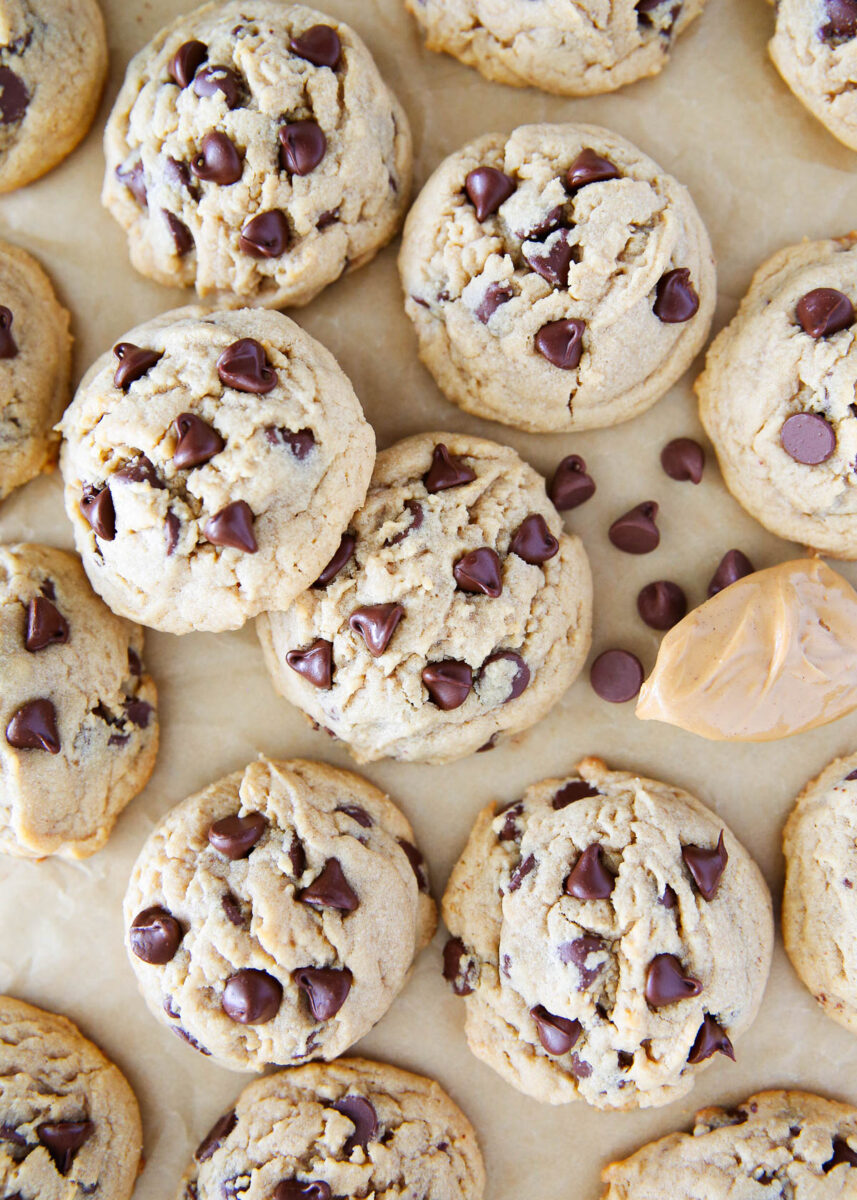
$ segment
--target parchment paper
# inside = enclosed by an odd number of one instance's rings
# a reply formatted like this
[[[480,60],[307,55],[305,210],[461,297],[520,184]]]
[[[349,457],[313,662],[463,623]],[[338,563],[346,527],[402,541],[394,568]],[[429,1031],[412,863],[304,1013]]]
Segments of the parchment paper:
[[[134,857],[157,819],[184,796],[262,753],[311,756],[349,767],[349,755],[274,694],[251,626],[226,635],[147,635],[147,659],[159,686],[162,739],[158,768],[146,791],[127,809],[106,849],[83,864],[0,860],[0,990],[70,1015],[124,1070],[142,1102],[147,1162],[136,1192],[137,1200],[170,1200],[193,1147],[249,1079],[204,1060],[153,1020],[141,1002],[122,945],[121,900]],[[482,132],[540,120],[595,120],[629,137],[690,187],[712,236],[720,274],[719,326],[731,317],[756,265],[775,248],[802,238],[841,234],[854,226],[857,160],[808,115],[782,84],[764,53],[774,11],[762,0],[710,0],[704,16],[681,41],[663,75],[602,98],[574,102],[487,83],[462,65],[425,52],[399,0],[318,0],[361,32],[408,111],[416,141],[418,185],[446,154]],[[369,266],[334,285],[296,319],[331,349],[352,379],[382,446],[420,429],[467,430],[510,443],[545,474],[569,451],[583,454],[599,488],[594,499],[567,517],[590,551],[596,582],[595,652],[616,644],[636,651],[650,670],[659,637],[638,619],[634,602],[640,586],[656,578],[676,579],[697,604],[722,553],[737,545],[761,568],[794,555],[796,548],[764,533],[725,492],[711,452],[701,486],[670,481],[659,468],[660,447],[675,435],[701,436],[688,377],[649,413],[621,427],[578,436],[524,435],[465,415],[446,403],[419,362],[399,293],[394,245]],[[522,1097],[469,1055],[462,1032],[463,1011],[440,976],[440,933],[391,1011],[357,1049],[438,1078],[474,1121],[487,1159],[490,1199],[596,1200],[600,1166],[649,1139],[686,1126],[697,1106],[740,1100],[757,1088],[796,1084],[857,1102],[857,1039],[823,1016],[791,970],[779,942],[761,1016],[737,1045],[738,1065],[718,1057],[688,1098],[665,1108],[626,1115],[598,1113],[581,1103],[553,1109]],[[584,753],[688,787],[723,816],[761,864],[778,901],[782,876],[780,829],[797,791],[834,756],[854,750],[857,714],[816,732],[764,746],[716,745],[634,717],[632,705],[611,706],[595,698],[585,672],[550,717],[516,743],[446,768],[379,763],[364,772],[400,802],[417,830],[438,897],[478,810],[490,800],[512,802],[531,781],[569,770]],[[111,80],[96,125],[83,147],[42,181],[0,201],[0,234],[34,252],[49,270],[74,317],[77,376],[132,325],[191,298],[147,283],[131,270],[120,230],[100,207],[101,129],[128,59],[174,13],[194,7],[193,0],[103,0],[111,45]],[[72,544],[56,476],[34,481],[0,508],[0,539]],[[615,551],[606,538],[610,520],[646,498],[662,504],[661,548],[639,560]]]

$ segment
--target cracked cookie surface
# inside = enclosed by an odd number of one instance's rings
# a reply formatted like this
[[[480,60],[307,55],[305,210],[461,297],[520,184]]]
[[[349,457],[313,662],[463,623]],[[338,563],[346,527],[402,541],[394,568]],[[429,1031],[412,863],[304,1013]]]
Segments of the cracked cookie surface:
[[[443,917],[452,937],[444,952],[444,975],[466,1006],[466,1034],[471,1050],[520,1091],[552,1105],[582,1099],[601,1109],[625,1109],[665,1105],[691,1090],[698,1067],[718,1053],[734,1058],[732,1043],[751,1023],[759,1007],[770,964],[773,935],[770,896],[758,868],[721,820],[691,795],[666,784],[609,769],[598,759],[585,759],[571,778],[538,782],[517,803],[498,813],[492,804],[481,813],[451,877],[443,901]]]
[[[838,0],[777,0],[775,33],[769,44],[769,54],[784,81],[799,100],[834,136],[851,149],[857,149],[857,95],[854,90],[857,77],[857,18],[852,4]]]
[[[409,196],[412,153],[406,114],[381,78],[367,48],[350,27],[303,5],[264,0],[234,0],[225,4],[209,4],[174,21],[132,60],[106,129],[103,203],[127,232],[132,263],[142,273],[168,285],[195,286],[200,296],[237,296],[245,303],[278,307],[305,304],[342,273],[366,263],[397,231]]]
[[[148,839],[134,867],[124,906],[128,954],[149,1010],[193,1047],[231,1069],[261,1071],[267,1064],[291,1065],[316,1058],[333,1059],[365,1034],[384,1014],[406,981],[413,959],[432,937],[437,919],[424,867],[407,820],[385,795],[353,773],[302,760],[274,762],[264,759],[205,788],[172,810]]]

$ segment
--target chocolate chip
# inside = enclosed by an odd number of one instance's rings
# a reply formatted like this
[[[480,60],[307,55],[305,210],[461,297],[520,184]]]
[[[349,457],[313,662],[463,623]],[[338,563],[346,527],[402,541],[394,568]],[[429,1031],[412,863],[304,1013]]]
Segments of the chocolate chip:
[[[503,703],[507,703],[519,697],[529,685],[531,678],[531,671],[521,655],[513,651],[507,650],[502,650],[494,652],[485,659],[480,670],[480,677],[488,666],[495,662],[508,661],[512,663],[516,669],[510,684],[510,690]]]
[[[356,538],[353,534],[345,533],[342,537],[339,547],[332,558],[312,586],[318,589],[327,587],[352,558],[356,544]]]
[[[509,550],[531,565],[540,565],[554,557],[559,549],[559,542],[550,531],[544,518],[539,514],[529,514],[514,531],[510,541]]]
[[[376,1110],[370,1102],[362,1096],[348,1095],[331,1106],[335,1110],[349,1119],[354,1126],[354,1134],[346,1140],[343,1149],[344,1157],[349,1158],[354,1149],[359,1146],[366,1150],[370,1141],[376,1138],[378,1130],[378,1123]]]
[[[241,156],[233,143],[227,135],[218,131],[211,131],[204,136],[200,145],[200,153],[191,161],[191,170],[199,179],[221,185],[228,185],[236,182],[242,177],[243,165]]]
[[[27,702],[14,712],[6,727],[5,734],[8,743],[16,749],[38,749],[45,750],[52,754],[59,754],[61,747],[54,705],[49,699],[42,698]]]
[[[194,239],[188,227],[174,214],[168,210],[162,208],[161,212],[164,217],[174,244],[176,254],[180,257],[184,257],[194,249]]]
[[[313,1181],[307,1182],[293,1179],[280,1182],[274,1190],[271,1200],[331,1200],[332,1194],[330,1187],[325,1181]]]
[[[339,860],[335,858],[328,858],[317,878],[299,894],[298,898],[301,902],[316,908],[330,908],[344,915],[356,911],[360,902],[355,892],[347,882]]]
[[[522,255],[530,267],[554,287],[567,287],[571,262],[577,261],[578,251],[577,246],[571,241],[569,231],[561,230],[551,235],[549,241],[544,244],[529,245],[522,249]]]
[[[582,1032],[582,1027],[579,1021],[565,1018],[551,1014],[542,1004],[530,1009],[530,1015],[535,1023],[540,1043],[547,1053],[553,1056],[557,1056],[567,1053],[576,1043]]]
[[[230,860],[234,861],[246,858],[259,841],[267,829],[269,822],[263,814],[254,811],[243,815],[234,814],[212,823],[208,830],[208,839],[213,848]]]
[[[475,965],[464,944],[459,938],[451,938],[446,943],[443,953],[443,976],[450,984],[455,995],[461,997],[469,995],[474,991],[475,975]]]
[[[60,613],[51,601],[39,595],[28,603],[26,628],[24,641],[25,647],[29,652],[37,652],[51,645],[63,644],[67,642],[69,637],[69,626],[67,621]]]
[[[857,0],[825,0],[825,5],[828,22],[819,31],[819,35],[823,40],[849,39],[857,35]]]
[[[211,1056],[211,1052],[206,1048],[184,1028],[179,1026],[174,1026],[170,1028],[174,1034],[178,1036],[185,1042],[204,1056]]]
[[[685,975],[681,962],[672,954],[663,953],[655,956],[649,964],[646,975],[645,994],[648,1004],[655,1008],[667,1005],[699,995],[703,985],[695,978]]]
[[[591,183],[607,181],[620,178],[620,173],[617,167],[607,158],[599,154],[591,148],[584,148],[574,161],[566,174],[566,183],[569,191],[574,192]]]
[[[566,511],[576,508],[593,496],[596,490],[596,483],[586,471],[586,463],[580,456],[573,454],[561,460],[548,487],[548,495],[558,511]]]
[[[535,857],[531,854],[519,862],[511,873],[508,888],[508,893],[513,893],[520,889],[524,879],[533,871],[536,865]]]
[[[304,848],[298,837],[294,834],[289,850],[289,857],[293,873],[296,878],[300,878],[306,869],[306,856]]]
[[[391,546],[400,544],[403,540],[422,526],[424,518],[422,506],[416,500],[406,500],[404,506],[405,510],[412,516],[409,525],[388,540],[384,545]]]
[[[279,376],[269,362],[264,347],[253,338],[243,338],[233,343],[224,350],[219,357],[216,364],[219,378],[223,384],[236,390],[254,394],[267,394],[277,386]]]
[[[125,700],[123,705],[125,714],[128,720],[134,725],[139,728],[147,728],[153,711],[153,706],[146,701],[134,698],[130,698]]]
[[[502,592],[502,570],[499,557],[495,551],[488,547],[481,547],[464,555],[455,562],[453,568],[453,575],[458,588],[466,592],[480,593],[492,598],[498,598]]]
[[[318,1021],[327,1021],[336,1015],[345,1003],[351,988],[353,976],[347,968],[340,969],[305,967],[294,971],[292,977],[299,988],[305,995],[312,1015]]]
[[[0,1142],[6,1142],[18,1146],[27,1146],[27,1140],[25,1136],[18,1131],[14,1126],[4,1123],[0,1124]]]
[[[342,49],[341,42],[336,30],[326,24],[316,24],[302,34],[290,39],[290,48],[293,53],[317,66],[323,66],[335,69],[339,63]]]
[[[305,176],[314,170],[324,158],[327,147],[327,140],[321,127],[313,120],[299,120],[280,127],[278,133],[280,145],[279,160],[283,169],[294,175]]]
[[[735,1061],[735,1054],[730,1040],[723,1029],[711,1015],[705,1014],[703,1021],[687,1059],[689,1064],[697,1064],[707,1059],[718,1052]]]
[[[590,682],[593,689],[600,698],[613,703],[624,703],[634,698],[639,692],[642,685],[644,675],[642,666],[638,658],[630,652],[620,649],[611,649],[600,654],[593,662],[590,671]]]
[[[514,290],[510,285],[495,282],[488,285],[481,301],[475,310],[475,315],[481,323],[487,324],[497,309],[514,297]]]
[[[186,412],[179,415],[174,422],[174,430],[178,440],[173,455],[173,465],[179,469],[189,469],[206,463],[225,448],[225,441],[213,427],[194,414]]]
[[[624,1070],[630,1069],[634,1062],[634,1053],[619,1050],[617,1053],[617,1061],[619,1066]]]
[[[405,615],[405,610],[402,605],[395,603],[386,603],[359,607],[349,617],[349,627],[361,635],[372,657],[378,657],[385,652],[399,623]]]
[[[207,98],[220,93],[224,96],[227,106],[231,110],[239,106],[244,94],[244,86],[243,79],[231,68],[220,65],[210,65],[197,73],[193,82],[193,89],[196,95],[202,98]]]
[[[65,1177],[71,1167],[76,1153],[87,1141],[95,1131],[95,1124],[88,1120],[43,1123],[37,1126],[36,1133],[41,1143],[47,1150],[59,1173]]]
[[[799,322],[806,333],[815,339],[830,336],[852,325],[854,321],[854,309],[851,300],[840,291],[830,288],[817,288],[804,295],[797,304],[796,311]]]
[[[614,546],[626,553],[639,555],[650,553],[656,549],[660,541],[660,534],[656,524],[659,507],[655,501],[646,501],[636,506],[614,521],[609,530],[609,537]]]
[[[603,861],[603,852],[600,844],[594,843],[585,849],[565,881],[564,888],[566,894],[581,900],[605,899],[611,895],[615,886],[615,876]]]
[[[552,808],[558,811],[579,800],[600,794],[598,790],[584,780],[571,780],[556,792],[552,801]]]
[[[850,1167],[857,1167],[857,1154],[842,1137],[833,1137],[832,1142],[832,1156],[822,1166],[822,1170],[826,1174],[841,1164],[846,1164]]]
[[[592,954],[605,952],[606,946],[604,942],[600,937],[592,935],[585,935],[570,942],[562,944],[559,948],[559,958],[565,965],[572,964],[577,968],[580,980],[578,990],[584,990],[591,985],[604,968],[604,962],[597,962],[594,967],[587,966],[587,961]]]
[[[159,477],[154,466],[147,456],[140,454],[114,473],[113,479],[125,483],[144,483],[153,488],[163,490],[166,485]]]
[[[291,431],[283,427],[269,426],[265,428],[266,440],[270,445],[287,447],[298,461],[303,461],[309,454],[316,444],[315,437],[311,429],[305,428],[298,431]]]
[[[19,352],[17,344],[11,330],[14,318],[12,311],[7,306],[0,306],[0,359],[10,359],[16,357]]]
[[[421,679],[429,693],[431,701],[443,711],[451,711],[464,704],[472,688],[473,677],[471,668],[464,662],[449,659],[427,664],[421,674]]]
[[[845,781],[857,780],[857,770],[850,772],[845,778]]]
[[[517,232],[517,236],[521,242],[529,240],[540,240],[564,225],[562,206],[556,206],[535,222],[531,227]]]
[[[664,580],[652,582],[639,591],[637,599],[638,612],[643,621],[653,629],[664,631],[673,627],[686,615],[688,606],[686,596],[682,588],[674,582]]]
[[[170,76],[179,87],[183,89],[190,84],[199,68],[208,56],[208,47],[199,40],[192,40],[181,45],[170,61],[168,68]]]
[[[695,882],[697,889],[706,901],[711,901],[717,892],[718,886],[728,861],[728,854],[724,842],[724,832],[721,830],[716,848],[709,849],[693,845],[682,845],[682,857]]]
[[[679,268],[666,272],[658,282],[656,289],[656,297],[653,309],[655,315],[664,323],[683,323],[691,319],[699,310],[699,298],[690,280],[690,271],[686,268]]]
[[[419,892],[428,893],[428,879],[423,856],[414,844],[402,838],[398,838],[397,843],[407,858],[417,881]]]
[[[242,969],[235,973],[226,981],[221,1001],[221,1008],[232,1021],[245,1025],[263,1024],[272,1020],[278,1013],[282,999],[283,989],[279,981],[266,972],[255,969]]]
[[[670,441],[662,451],[660,460],[663,469],[670,478],[677,481],[689,481],[698,485],[702,479],[705,461],[704,448],[694,439],[683,437]]]
[[[796,462],[806,465],[818,465],[828,460],[835,451],[837,442],[835,430],[821,414],[805,412],[792,415],[786,419],[781,430],[781,440],[783,448]]]
[[[179,922],[169,911],[162,907],[154,906],[141,911],[132,921],[129,931],[129,942],[131,950],[137,958],[151,965],[164,965],[173,959],[182,940],[183,934]]]
[[[431,494],[469,483],[476,479],[476,473],[460,458],[451,454],[445,444],[438,444],[433,450],[431,466],[423,479],[426,490]]]
[[[333,663],[333,644],[325,639],[317,638],[306,650],[292,650],[286,653],[286,661],[288,666],[316,687],[323,689],[329,689],[332,683]]]
[[[221,904],[224,912],[227,918],[232,925],[239,928],[245,928],[247,923],[239,900],[231,891],[226,891],[221,898]]]
[[[0,66],[0,124],[9,125],[19,121],[24,115],[29,105],[30,97],[27,87],[19,76],[6,66]]]
[[[114,346],[113,353],[120,362],[114,374],[114,385],[127,392],[131,384],[144,376],[163,356],[163,352],[158,352],[148,349],[138,347],[131,343],[123,342]]]
[[[362,806],[353,804],[341,805],[336,808],[335,812],[341,812],[355,821],[363,828],[370,828],[374,825],[372,818]]]
[[[171,556],[174,552],[177,544],[180,530],[180,522],[175,513],[170,510],[166,513],[165,524],[167,532],[167,556]]]
[[[289,246],[290,234],[288,222],[282,211],[276,209],[260,213],[247,221],[242,227],[239,239],[240,249],[256,258],[271,258],[280,257]]]
[[[204,1162],[213,1156],[223,1142],[235,1128],[237,1124],[237,1115],[234,1109],[219,1118],[209,1132],[196,1149],[194,1157],[197,1162]]]
[[[534,343],[537,351],[552,365],[563,370],[575,370],[581,361],[583,350],[582,340],[586,325],[582,319],[565,319],[546,323],[536,334]]]
[[[122,166],[115,167],[115,177],[129,190],[141,208],[148,208],[148,199],[143,163],[138,158],[129,169]]]
[[[755,569],[753,565],[744,553],[737,549],[731,549],[722,558],[708,586],[708,596],[712,597],[729,585],[746,576],[754,573]]]
[[[481,222],[496,212],[503,203],[516,192],[517,186],[515,181],[498,169],[491,167],[478,167],[467,174],[465,181],[464,190],[476,210],[477,220]]]
[[[229,504],[207,520],[203,528],[203,533],[209,542],[216,545],[238,549],[246,553],[256,553],[258,549],[253,527],[255,518],[253,513],[246,501],[240,500]]]
[[[676,893],[672,887],[667,884],[662,894],[658,899],[658,904],[669,910],[674,909],[678,903],[678,898]]]

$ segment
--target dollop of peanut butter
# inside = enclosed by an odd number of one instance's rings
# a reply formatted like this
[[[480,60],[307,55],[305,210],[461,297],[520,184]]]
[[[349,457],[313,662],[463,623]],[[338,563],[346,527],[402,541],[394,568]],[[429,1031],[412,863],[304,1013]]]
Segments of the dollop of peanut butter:
[[[712,740],[772,741],[833,721],[857,707],[857,591],[820,559],[798,559],[741,578],[690,613],[664,636],[653,672],[643,685],[636,709],[638,718],[666,722]]]

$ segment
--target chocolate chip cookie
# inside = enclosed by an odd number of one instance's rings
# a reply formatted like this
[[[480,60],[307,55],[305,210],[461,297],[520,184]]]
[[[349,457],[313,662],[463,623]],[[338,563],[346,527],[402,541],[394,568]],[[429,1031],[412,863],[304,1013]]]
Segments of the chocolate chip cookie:
[[[773,942],[771,899],[758,868],[722,821],[694,797],[666,784],[610,769],[591,757],[570,778],[546,780],[529,788],[520,801],[498,812],[493,805],[483,810],[448,884],[442,914],[452,937],[444,950],[444,976],[466,1004],[466,1034],[471,1050],[518,1090],[548,1104],[583,1099],[602,1110],[662,1106],[689,1092],[699,1068],[718,1054],[734,1060],[733,1043],[755,1019],[767,977]]]
[[[0,996],[0,1189],[8,1199],[89,1196],[99,1200],[129,1200],[138,1174],[142,1145],[141,1123],[137,1102],[124,1076],[69,1020],[7,996]]]
[[[486,1176],[475,1133],[469,1121],[436,1082],[384,1064],[353,1058],[274,1073],[245,1087],[233,1109],[223,1115],[200,1144],[179,1188],[177,1200],[220,1200],[240,1194],[288,1200],[329,1200],[333,1197],[380,1197],[430,1196],[435,1200],[482,1200]]]
[[[147,841],[134,868],[124,904],[127,950],[146,1002],[157,1017],[196,1050],[235,1070],[261,1070],[268,1064],[292,1065],[317,1058],[331,1059],[344,1052],[382,1017],[404,984],[414,958],[432,937],[437,919],[425,868],[407,820],[386,796],[357,775],[315,762],[261,760],[209,786],[169,812]]]
[[[546,496],[544,481],[508,447],[462,434],[423,433],[407,439],[380,453],[365,504],[356,514],[337,551],[314,584],[287,611],[263,614],[257,625],[274,686],[315,721],[345,741],[359,762],[389,757],[410,761],[446,762],[493,744],[500,735],[524,730],[543,717],[578,675],[590,645],[592,590],[589,562],[579,538],[564,533],[561,519]]]
[[[0,852],[38,859],[53,854],[76,859],[91,855],[105,844],[120,812],[145,786],[153,769],[159,743],[155,685],[142,664],[143,630],[115,615],[93,594],[77,556],[48,546],[22,544],[0,547],[0,659],[3,668],[0,707]]]
[[[398,229],[409,196],[412,154],[410,132],[404,111],[381,78],[366,46],[350,27],[308,7],[271,0],[234,0],[201,7],[165,28],[132,60],[106,129],[103,202],[127,233],[132,263],[142,273],[168,285],[195,285],[200,296],[238,295],[245,303],[276,307],[305,304],[342,273],[367,263]]]
[[[855,1178],[850,1173],[857,1164],[857,1108],[802,1091],[770,1091],[759,1093],[733,1108],[712,1107],[698,1111],[692,1133],[676,1133],[646,1145],[623,1161],[611,1164],[603,1171],[604,1200],[696,1200],[730,1200],[739,1197],[774,1196],[800,1200],[841,1200],[854,1194]]]
[[[857,416],[853,409],[857,354],[854,304],[857,300],[857,234],[800,244],[778,251],[758,269],[733,321],[716,337],[707,354],[705,369],[696,384],[701,420],[713,442],[727,487],[750,514],[773,533],[838,558],[857,559]]]
[[[446,159],[429,180],[407,217],[399,263],[408,314],[415,325],[421,357],[447,398],[470,412],[530,431],[578,430],[615,425],[651,407],[682,375],[707,338],[715,299],[715,271],[708,235],[687,190],[629,142],[604,128],[585,125],[525,125],[508,136],[489,133]]]
[[[14,245],[0,241],[0,500],[24,483],[55,466],[61,440],[53,428],[69,400],[72,339],[69,330],[70,315],[57,299],[50,281],[35,258]]]
[[[542,0],[541,4],[511,3],[507,0],[405,0],[405,4],[423,29],[429,49],[445,52],[480,71],[488,79],[517,86],[532,86],[563,95],[580,96],[613,91],[640,78],[657,74],[666,65],[674,41],[702,11],[705,0],[615,0],[606,7],[597,0]]]
[[[114,611],[171,633],[237,628],[264,609],[284,608],[315,579],[335,551],[353,511],[364,498],[374,459],[374,436],[348,380],[328,351],[282,314],[258,310],[212,311],[191,307],[166,314],[131,331],[89,369],[62,422],[65,502],[84,564],[94,586]]]
[[[794,94],[804,105],[833,135],[850,148],[857,149],[857,98],[854,93],[857,80],[857,4],[852,0],[777,0],[775,33],[769,45],[770,56],[784,80]]]

